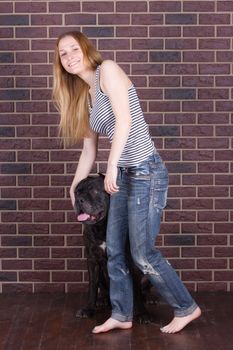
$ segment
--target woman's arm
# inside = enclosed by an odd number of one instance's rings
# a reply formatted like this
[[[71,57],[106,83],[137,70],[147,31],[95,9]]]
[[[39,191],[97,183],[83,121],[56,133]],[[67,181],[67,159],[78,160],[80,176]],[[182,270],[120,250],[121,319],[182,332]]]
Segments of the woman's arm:
[[[107,170],[105,178],[105,189],[108,193],[112,193],[117,192],[118,188],[116,184],[117,168],[117,164],[119,160],[124,148],[128,138],[131,126],[131,119],[129,102],[128,93],[128,89],[132,84],[128,77],[118,65],[112,61],[108,60],[103,62],[101,66],[100,77],[100,84],[102,89],[109,97],[113,111],[116,119],[113,139],[109,155],[108,162]]]
[[[98,134],[94,132],[91,132],[91,136],[88,138],[84,138],[83,144],[83,148],[81,153],[76,171],[70,189],[70,195],[73,207],[75,202],[74,191],[77,185],[80,181],[88,176],[95,161],[98,147]]]

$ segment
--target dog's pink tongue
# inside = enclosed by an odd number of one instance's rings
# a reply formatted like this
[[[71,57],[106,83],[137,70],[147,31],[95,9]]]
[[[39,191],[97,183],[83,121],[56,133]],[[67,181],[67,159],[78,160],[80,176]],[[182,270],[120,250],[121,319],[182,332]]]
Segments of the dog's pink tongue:
[[[77,218],[79,222],[80,221],[85,221],[90,218],[90,215],[85,213],[81,213],[83,214],[79,214]]]

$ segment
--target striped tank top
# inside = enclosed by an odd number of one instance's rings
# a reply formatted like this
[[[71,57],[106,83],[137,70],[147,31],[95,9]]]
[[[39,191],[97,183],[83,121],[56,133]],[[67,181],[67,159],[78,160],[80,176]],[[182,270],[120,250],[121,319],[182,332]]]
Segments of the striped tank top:
[[[148,125],[146,124],[136,91],[135,87],[132,85],[128,90],[131,120],[132,119],[130,132],[125,146],[118,163],[118,167],[124,167],[135,166],[137,165],[149,157],[154,152],[155,148],[154,143],[153,143],[149,134]],[[98,66],[96,71],[95,88],[95,101],[93,107],[89,103],[90,123],[91,130],[101,134],[107,135],[111,143],[114,135],[115,117],[111,105],[109,97],[101,91],[99,82],[100,66]]]

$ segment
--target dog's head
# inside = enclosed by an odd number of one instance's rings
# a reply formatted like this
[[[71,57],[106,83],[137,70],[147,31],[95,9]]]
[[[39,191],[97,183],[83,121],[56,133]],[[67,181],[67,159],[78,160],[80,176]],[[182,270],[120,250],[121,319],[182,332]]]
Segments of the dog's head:
[[[96,176],[89,176],[81,181],[77,186],[75,190],[75,208],[77,216],[77,221],[87,224],[94,224],[103,220],[107,215],[109,203],[109,197],[108,193],[104,189],[104,175],[100,174]]]

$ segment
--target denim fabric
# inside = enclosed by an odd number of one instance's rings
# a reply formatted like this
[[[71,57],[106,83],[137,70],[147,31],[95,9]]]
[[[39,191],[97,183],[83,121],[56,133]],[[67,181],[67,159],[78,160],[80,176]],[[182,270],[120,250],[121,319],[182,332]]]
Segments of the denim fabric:
[[[168,175],[167,170],[158,153],[156,152],[137,166],[125,168],[118,168],[117,183],[119,187],[119,192],[111,195],[108,219],[107,238],[108,269],[110,280],[110,297],[112,305],[112,318],[121,321],[131,321],[133,317],[133,294],[132,281],[126,261],[125,252],[125,246],[128,235],[129,237],[131,253],[134,262],[143,273],[147,276],[158,292],[173,309],[176,316],[185,316],[191,314],[197,306],[189,293],[170,264],[162,255],[158,249],[154,246],[156,238],[160,229],[161,214],[163,209],[166,205],[168,185]]]

